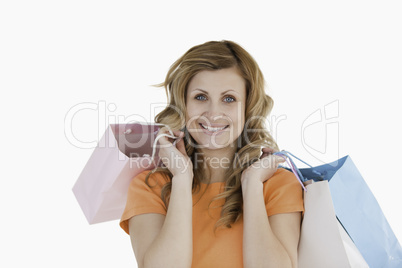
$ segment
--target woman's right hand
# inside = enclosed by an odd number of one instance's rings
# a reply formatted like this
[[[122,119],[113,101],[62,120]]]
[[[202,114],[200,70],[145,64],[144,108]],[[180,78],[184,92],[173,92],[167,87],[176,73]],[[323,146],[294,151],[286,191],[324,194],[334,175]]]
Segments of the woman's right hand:
[[[169,170],[173,176],[182,175],[190,175],[193,179],[193,165],[191,160],[187,155],[183,138],[184,136],[184,132],[177,130],[176,131],[172,130],[174,135],[180,139],[176,143],[176,148],[173,144],[174,139],[170,138],[166,136],[163,136],[158,139],[158,144],[159,152],[158,156],[163,163]],[[171,135],[167,127],[163,127],[159,129],[157,136],[162,134],[166,134]]]

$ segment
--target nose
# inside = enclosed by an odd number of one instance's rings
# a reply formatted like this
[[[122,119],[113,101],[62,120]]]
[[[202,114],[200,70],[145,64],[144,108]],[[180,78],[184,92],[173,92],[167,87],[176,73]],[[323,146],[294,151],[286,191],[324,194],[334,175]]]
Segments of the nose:
[[[205,114],[208,120],[212,123],[218,122],[223,121],[218,119],[224,118],[224,111],[223,107],[221,107],[219,103],[215,103],[211,101],[207,107],[208,110]]]

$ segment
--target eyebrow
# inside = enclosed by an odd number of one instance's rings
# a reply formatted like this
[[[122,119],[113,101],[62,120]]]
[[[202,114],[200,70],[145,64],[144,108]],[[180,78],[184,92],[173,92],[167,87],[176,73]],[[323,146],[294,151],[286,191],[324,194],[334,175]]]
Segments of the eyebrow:
[[[228,90],[221,93],[221,95],[223,95],[230,91],[232,91],[237,94],[239,94],[237,92],[231,89]],[[193,89],[192,92],[197,90],[200,91],[204,92],[204,93],[208,94],[208,92],[204,90],[197,88],[195,89]]]

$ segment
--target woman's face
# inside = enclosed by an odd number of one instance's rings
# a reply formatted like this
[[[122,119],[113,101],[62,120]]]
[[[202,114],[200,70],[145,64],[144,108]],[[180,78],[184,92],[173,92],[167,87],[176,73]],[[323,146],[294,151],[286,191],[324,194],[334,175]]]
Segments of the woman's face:
[[[201,71],[192,78],[187,89],[186,105],[187,109],[186,118],[186,126],[188,131],[200,148],[206,148],[210,149],[223,148],[230,145],[237,146],[234,143],[243,131],[245,118],[246,87],[246,83],[235,66],[230,68],[213,71]]]

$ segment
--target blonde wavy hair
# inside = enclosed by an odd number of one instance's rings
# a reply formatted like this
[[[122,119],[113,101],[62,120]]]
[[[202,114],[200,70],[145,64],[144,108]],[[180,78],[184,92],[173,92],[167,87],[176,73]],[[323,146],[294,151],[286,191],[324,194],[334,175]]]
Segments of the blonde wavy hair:
[[[185,135],[184,140],[187,154],[193,162],[198,159],[197,149],[192,145],[196,143],[187,130],[185,121],[186,107],[186,95],[187,87],[191,79],[198,73],[205,70],[216,70],[237,67],[246,82],[246,100],[245,119],[246,125],[237,140],[237,149],[232,161],[233,165],[227,169],[225,174],[226,180],[224,191],[213,199],[209,205],[215,200],[224,199],[220,218],[215,225],[214,232],[219,227],[231,228],[231,225],[238,221],[243,212],[243,201],[241,187],[241,172],[261,157],[261,147],[270,147],[278,150],[278,146],[266,128],[265,121],[273,106],[273,99],[265,93],[265,83],[263,75],[256,62],[250,54],[239,45],[231,41],[224,40],[222,41],[211,41],[191,48],[170,67],[164,82],[157,86],[165,87],[168,103],[167,107],[155,116],[155,122],[164,124],[175,130],[184,130]],[[165,176],[168,182],[162,188],[161,197],[167,208],[172,186],[172,173],[165,167],[159,167],[147,174],[146,183],[151,187],[148,182],[151,173],[160,172]],[[193,194],[200,192],[200,182],[205,174],[202,165],[193,165]],[[259,131],[244,131],[247,129],[257,129]]]

